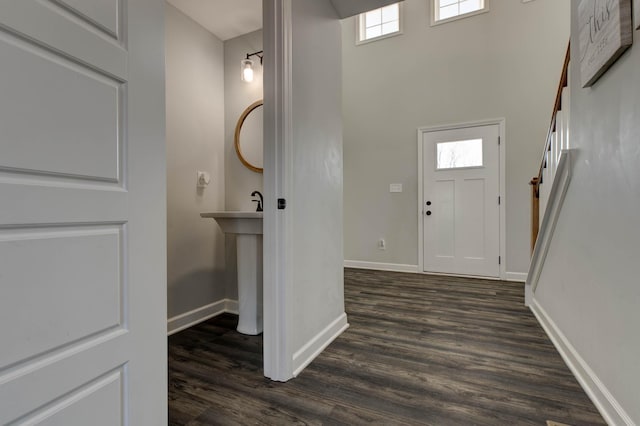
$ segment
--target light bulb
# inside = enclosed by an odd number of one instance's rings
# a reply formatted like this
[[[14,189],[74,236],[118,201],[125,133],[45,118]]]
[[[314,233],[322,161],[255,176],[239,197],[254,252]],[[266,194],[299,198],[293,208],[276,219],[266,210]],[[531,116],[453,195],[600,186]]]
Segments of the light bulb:
[[[253,61],[249,59],[245,59],[241,61],[241,72],[242,70],[241,77],[242,81],[247,82],[252,82],[253,80],[254,75],[253,68]]]
[[[243,81],[248,82],[252,82],[253,80],[253,69],[249,67],[247,67],[243,69],[243,75],[242,73],[243,78]]]

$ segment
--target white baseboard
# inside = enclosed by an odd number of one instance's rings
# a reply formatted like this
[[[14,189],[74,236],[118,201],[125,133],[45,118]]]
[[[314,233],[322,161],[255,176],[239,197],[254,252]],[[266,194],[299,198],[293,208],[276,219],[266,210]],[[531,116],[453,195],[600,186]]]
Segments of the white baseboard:
[[[238,301],[236,300],[229,299],[225,299],[225,312],[237,315],[239,314]]]
[[[293,354],[293,377],[295,377],[307,366],[332,342],[349,327],[347,320],[346,312],[342,314],[300,349]]]
[[[347,268],[363,269],[385,271],[409,273],[421,273],[418,265],[400,264],[385,263],[362,261],[344,260],[344,267]],[[527,273],[510,272],[506,272],[505,279],[508,281],[525,282],[527,278]],[[443,274],[428,272],[428,274],[434,275],[455,276],[490,279],[500,279],[495,277],[482,277],[453,274]]]
[[[182,314],[170,318],[167,322],[167,335],[169,336],[183,330],[214,317],[226,312],[234,314],[238,314],[238,302],[235,300],[227,299],[223,299],[216,302],[203,306]]]
[[[509,281],[522,282],[526,282],[527,277],[527,273],[513,272],[506,272],[505,277],[506,280]]]
[[[362,261],[344,260],[344,267],[350,268],[363,269],[377,270],[384,271],[401,272],[410,273],[418,273],[418,265],[397,264],[387,263],[383,263]]]
[[[534,299],[531,303],[530,308],[564,360],[580,384],[608,424],[615,425],[623,425],[634,426],[633,421],[601,381],[576,350],[538,302]]]

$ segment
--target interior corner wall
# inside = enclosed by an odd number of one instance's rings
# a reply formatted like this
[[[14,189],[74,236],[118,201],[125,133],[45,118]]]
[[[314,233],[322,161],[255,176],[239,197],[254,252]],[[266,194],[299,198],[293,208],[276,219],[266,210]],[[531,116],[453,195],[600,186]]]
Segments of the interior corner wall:
[[[498,118],[506,118],[506,140],[503,146],[506,152],[506,264],[508,272],[526,273],[529,264],[530,210],[530,191],[528,183],[537,172],[547,131],[569,37],[569,0],[540,0],[524,3],[512,0],[491,0],[490,12],[435,26],[430,26],[429,0],[405,0],[403,10],[403,34],[378,41],[356,45],[355,17],[343,21],[343,80],[345,251],[345,260],[407,265],[418,265],[418,197],[417,128]],[[389,193],[390,183],[403,183],[403,193]],[[386,251],[379,250],[376,243],[381,238],[386,239]]]
[[[224,210],[225,191],[224,180],[224,92],[223,43],[202,27],[170,5],[166,3],[166,75],[167,197],[168,315],[171,328],[171,319],[186,313],[204,308],[225,298],[224,235],[211,219],[202,219],[199,214],[204,211]],[[196,188],[196,171],[207,171],[212,178],[207,188]]]
[[[258,58],[254,56],[254,80],[250,83],[242,82],[240,63],[248,54],[263,50],[263,36],[262,29],[254,32],[224,41],[225,85],[225,203],[227,211],[254,211],[257,205],[252,202],[251,193],[256,190],[263,192],[263,174],[252,171],[243,165],[237,155],[235,148],[235,128],[241,115],[246,108],[256,101],[263,99],[263,73]],[[227,298],[236,301],[238,296],[237,283],[237,263],[235,235],[225,235],[226,252]]]
[[[638,330],[640,322],[640,281],[638,277],[638,260],[640,252],[640,228],[638,218],[640,210],[640,46],[637,41],[640,32],[634,31],[635,44],[590,88],[582,88],[580,82],[579,26],[577,20],[577,2],[572,2],[572,59],[570,67],[571,104],[570,111],[570,143],[572,150],[572,176],[534,297],[534,302],[542,308],[547,319],[573,348],[573,354],[581,359],[588,368],[586,380],[603,388],[593,390],[602,397],[596,404],[608,411],[610,424],[640,424],[640,394],[637,387],[640,382],[640,340]]]

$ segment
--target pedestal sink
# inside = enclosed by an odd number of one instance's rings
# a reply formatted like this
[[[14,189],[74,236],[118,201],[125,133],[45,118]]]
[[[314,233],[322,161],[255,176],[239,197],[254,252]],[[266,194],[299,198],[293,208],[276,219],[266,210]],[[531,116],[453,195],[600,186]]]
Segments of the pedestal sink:
[[[213,218],[225,234],[236,234],[237,259],[238,303],[239,319],[237,331],[244,334],[255,335],[262,333],[263,329],[262,290],[263,280],[262,234],[263,212],[207,212],[200,215],[204,218]]]

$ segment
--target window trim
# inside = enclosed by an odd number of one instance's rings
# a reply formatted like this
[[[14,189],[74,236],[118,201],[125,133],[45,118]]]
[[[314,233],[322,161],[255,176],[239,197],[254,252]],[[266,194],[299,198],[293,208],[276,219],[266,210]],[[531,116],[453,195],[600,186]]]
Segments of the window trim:
[[[429,0],[430,6],[430,25],[435,26],[448,23],[454,21],[486,13],[490,11],[490,0],[484,0],[484,7],[481,9],[452,17],[444,19],[438,20],[435,19],[437,6],[439,6],[435,4],[440,0]]]
[[[366,12],[360,14],[356,16],[356,33],[355,35],[356,45],[360,45],[369,43],[392,37],[403,34],[403,20],[404,22],[403,13],[403,1],[396,3],[398,6],[398,31],[391,33],[367,39],[361,39],[363,22]],[[380,9],[378,8],[374,9],[371,10]]]

